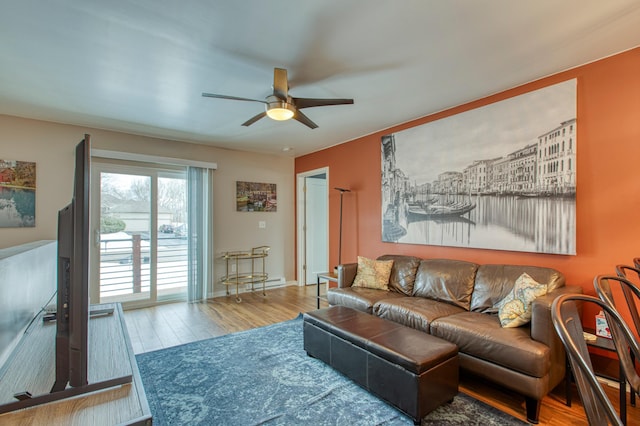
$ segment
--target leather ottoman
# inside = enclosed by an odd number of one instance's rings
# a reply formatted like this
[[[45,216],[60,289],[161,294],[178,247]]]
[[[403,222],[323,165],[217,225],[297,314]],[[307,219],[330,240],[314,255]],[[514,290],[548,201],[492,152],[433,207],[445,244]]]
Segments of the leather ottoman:
[[[343,306],[333,306],[327,308],[305,313],[303,322],[304,348],[307,354],[324,362],[411,417],[418,425],[422,418],[442,404],[451,401],[458,392],[458,349],[456,345],[423,332]]]

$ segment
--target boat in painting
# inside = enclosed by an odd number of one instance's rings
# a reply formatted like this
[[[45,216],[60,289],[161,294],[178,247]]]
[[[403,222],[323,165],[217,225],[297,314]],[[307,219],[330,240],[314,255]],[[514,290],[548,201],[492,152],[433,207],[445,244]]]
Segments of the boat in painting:
[[[408,207],[408,213],[416,218],[427,219],[454,217],[461,216],[475,209],[476,204],[471,202],[456,202],[458,203],[446,204],[426,204],[428,205],[410,204]]]

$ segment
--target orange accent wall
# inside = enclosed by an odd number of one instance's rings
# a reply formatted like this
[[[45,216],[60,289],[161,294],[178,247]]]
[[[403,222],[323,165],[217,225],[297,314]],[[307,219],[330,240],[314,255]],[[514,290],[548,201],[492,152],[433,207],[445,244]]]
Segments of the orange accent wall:
[[[593,279],[597,274],[615,274],[615,264],[631,264],[634,257],[640,256],[640,124],[640,47],[629,51],[536,81],[501,93],[428,116],[314,153],[296,158],[294,170],[298,173],[329,166],[329,230],[330,266],[337,263],[339,224],[339,193],[334,187],[350,188],[353,192],[344,194],[342,263],[355,262],[358,255],[374,258],[387,253],[415,255],[420,257],[461,259],[481,263],[530,264],[555,268],[564,273],[568,283],[582,286],[587,294],[594,294]],[[381,237],[381,136],[499,101],[573,78],[577,78],[577,129],[578,135],[576,211],[577,255],[571,256],[419,245],[383,243]],[[586,310],[584,322],[588,326],[594,326],[593,312]]]

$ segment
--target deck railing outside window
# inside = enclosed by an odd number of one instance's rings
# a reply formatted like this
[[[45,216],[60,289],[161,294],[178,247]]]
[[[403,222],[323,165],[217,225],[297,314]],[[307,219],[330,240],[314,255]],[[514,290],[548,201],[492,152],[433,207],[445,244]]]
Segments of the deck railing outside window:
[[[137,293],[150,293],[150,246],[148,238],[137,234],[129,235],[123,232],[118,238],[100,239],[100,300],[116,296],[133,295]],[[157,263],[157,280],[158,294],[167,293],[179,293],[187,288],[187,242],[185,236],[172,234],[162,235],[158,238]]]

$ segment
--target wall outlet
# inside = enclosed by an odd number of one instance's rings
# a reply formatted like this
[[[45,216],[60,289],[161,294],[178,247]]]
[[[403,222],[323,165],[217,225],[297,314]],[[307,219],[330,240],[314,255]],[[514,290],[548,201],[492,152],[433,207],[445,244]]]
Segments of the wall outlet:
[[[266,229],[266,221],[259,221],[258,226],[261,229]]]

